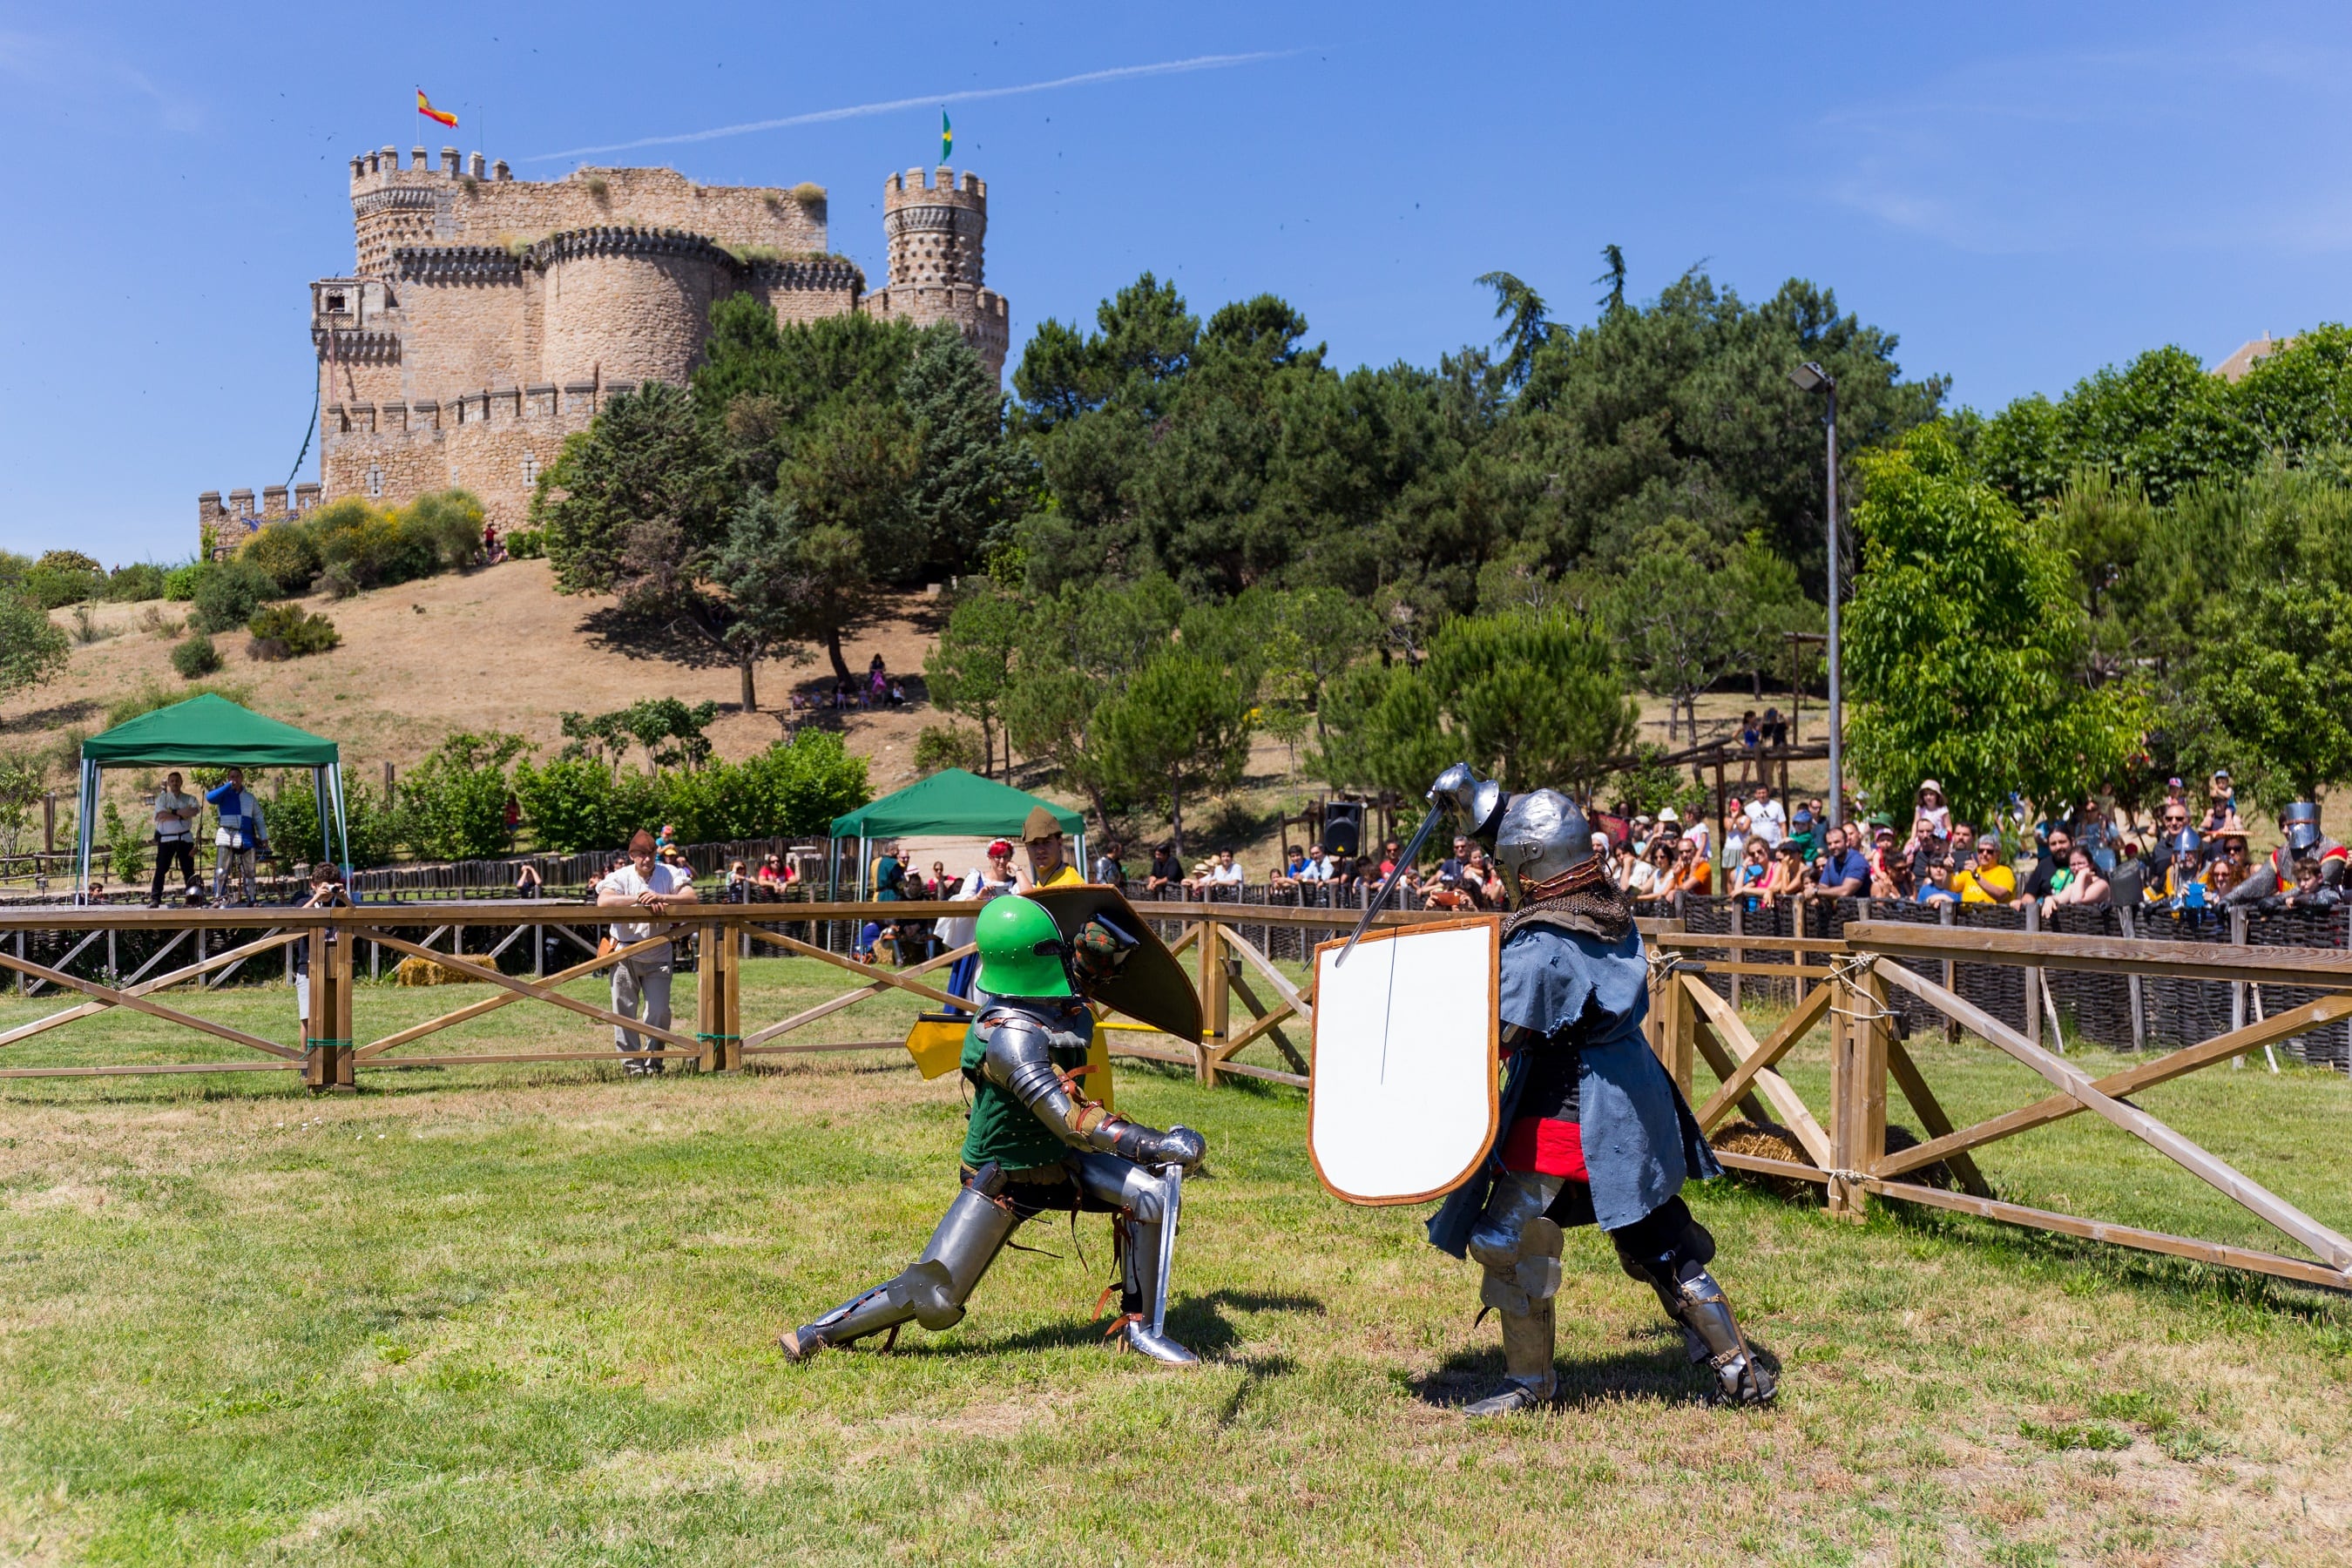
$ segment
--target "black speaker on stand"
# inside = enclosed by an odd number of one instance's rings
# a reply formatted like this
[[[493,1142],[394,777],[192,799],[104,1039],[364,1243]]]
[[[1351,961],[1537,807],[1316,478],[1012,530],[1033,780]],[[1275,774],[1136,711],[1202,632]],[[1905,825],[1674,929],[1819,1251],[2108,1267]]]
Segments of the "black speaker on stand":
[[[1324,811],[1322,847],[1328,853],[1353,858],[1361,852],[1365,806],[1358,802],[1333,801],[1326,804]]]

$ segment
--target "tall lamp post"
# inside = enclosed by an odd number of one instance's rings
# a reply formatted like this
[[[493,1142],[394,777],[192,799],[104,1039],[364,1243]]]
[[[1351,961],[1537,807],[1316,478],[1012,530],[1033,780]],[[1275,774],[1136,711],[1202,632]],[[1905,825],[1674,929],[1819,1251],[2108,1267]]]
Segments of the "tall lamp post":
[[[1836,381],[1818,362],[1806,362],[1790,373],[1790,380],[1805,393],[1822,392],[1826,397],[1827,636],[1829,731],[1828,756],[1830,781],[1827,808],[1831,826],[1843,826],[1842,728],[1843,724],[1840,643]]]

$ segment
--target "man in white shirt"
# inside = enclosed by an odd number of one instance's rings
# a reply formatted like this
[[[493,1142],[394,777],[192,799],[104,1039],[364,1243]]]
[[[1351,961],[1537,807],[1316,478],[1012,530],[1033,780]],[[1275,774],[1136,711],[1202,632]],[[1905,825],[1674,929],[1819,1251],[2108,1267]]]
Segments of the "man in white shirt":
[[[1772,798],[1772,790],[1769,784],[1759,783],[1755,785],[1746,812],[1750,835],[1760,839],[1770,848],[1776,848],[1786,835],[1788,820],[1782,805]]]
[[[699,901],[689,873],[656,862],[654,836],[641,828],[631,837],[627,848],[628,861],[597,884],[597,905],[605,909],[635,908],[657,914],[677,905]],[[611,1004],[614,1013],[666,1030],[671,1026],[672,946],[667,942],[614,964],[611,975]],[[659,1076],[665,1065],[659,1057],[646,1060],[639,1053],[663,1047],[632,1031],[615,1026],[615,1043],[630,1076]],[[676,925],[665,925],[658,934],[654,921],[614,922],[609,930],[622,947],[677,931]]]
[[[200,892],[193,859],[195,825],[201,816],[203,801],[182,792],[183,777],[178,772],[167,773],[163,789],[154,796],[152,816],[158,853],[151,887],[149,908],[160,907],[167,872],[175,860],[180,864],[186,892],[193,899]]]

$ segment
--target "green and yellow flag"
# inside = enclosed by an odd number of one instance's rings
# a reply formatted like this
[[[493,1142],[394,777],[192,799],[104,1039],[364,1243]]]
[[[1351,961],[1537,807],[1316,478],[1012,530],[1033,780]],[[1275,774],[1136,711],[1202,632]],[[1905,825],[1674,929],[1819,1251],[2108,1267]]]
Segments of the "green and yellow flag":
[[[941,115],[941,141],[940,162],[943,165],[950,161],[952,147],[952,130],[947,111],[943,108]]]

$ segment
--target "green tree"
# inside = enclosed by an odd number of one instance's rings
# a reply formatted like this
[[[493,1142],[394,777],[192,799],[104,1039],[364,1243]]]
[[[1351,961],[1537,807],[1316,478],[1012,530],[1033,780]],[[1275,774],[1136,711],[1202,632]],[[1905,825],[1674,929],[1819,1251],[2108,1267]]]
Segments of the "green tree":
[[[529,742],[517,734],[458,732],[449,735],[407,774],[401,786],[401,827],[403,839],[423,858],[445,859],[485,858],[505,852],[509,844],[504,806],[512,788],[507,767],[530,749]]]
[[[0,699],[46,683],[66,668],[70,661],[70,643],[64,629],[54,625],[38,604],[19,592],[0,586]]]
[[[1913,432],[1896,448],[1863,458],[1864,499],[1855,514],[1864,561],[1843,628],[1848,711],[1847,755],[1860,782],[1876,800],[1905,800],[1922,777],[1935,776],[1959,816],[1983,820],[2017,793],[2046,808],[2116,780],[2147,728],[2151,710],[2134,687],[2121,682],[2086,690],[2076,678],[2086,646],[2086,620],[2074,599],[2071,566],[2062,551],[1970,468],[1947,432],[1932,427]]]
[[[1136,798],[1167,805],[1177,855],[1182,855],[1184,802],[1238,784],[1248,759],[1251,723],[1249,694],[1236,674],[1187,649],[1171,647],[1138,668],[1123,691],[1105,704],[1097,720],[1102,769]]]
[[[1693,742],[1696,742],[1696,697],[1738,664],[1748,649],[1742,637],[1741,608],[1715,567],[1710,542],[1697,529],[1678,521],[1646,530],[1635,542],[1635,555],[1603,598],[1604,617],[1646,689],[1669,698],[1669,741],[1673,738],[1672,720],[1677,710],[1689,712]]]
[[[925,679],[930,700],[942,710],[972,720],[980,727],[981,772],[993,775],[998,737],[1003,722],[1003,706],[1013,678],[1014,663],[1026,616],[1024,607],[1009,592],[985,583],[957,598],[937,644],[925,658]]]

